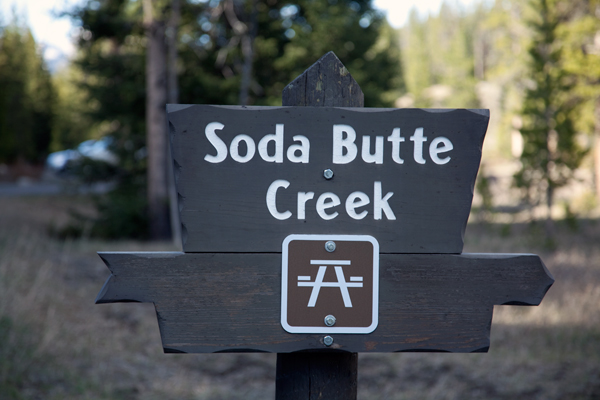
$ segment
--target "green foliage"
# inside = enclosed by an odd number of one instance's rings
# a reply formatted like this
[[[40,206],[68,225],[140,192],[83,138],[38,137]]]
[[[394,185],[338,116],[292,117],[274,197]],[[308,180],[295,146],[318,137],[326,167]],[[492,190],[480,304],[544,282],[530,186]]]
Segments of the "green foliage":
[[[50,151],[56,151],[76,148],[78,144],[85,140],[102,136],[102,126],[94,126],[88,114],[89,109],[88,102],[84,93],[79,87],[78,83],[83,81],[83,77],[81,71],[71,64],[69,66],[54,73],[53,80],[56,93],[55,117],[53,123],[52,129]]]
[[[13,162],[19,159],[31,162],[41,162],[49,149],[54,113],[55,94],[49,74],[29,28],[19,22],[16,15],[8,26],[0,27],[0,144],[0,162]]]
[[[480,166],[475,185],[475,189],[481,197],[481,206],[479,212],[483,221],[490,221],[493,214],[493,198],[491,190],[490,179],[486,174],[485,168],[483,162]]]
[[[148,225],[146,197],[144,192],[133,187],[129,191],[123,190],[116,190],[111,192],[105,197],[99,198],[97,205],[98,211],[101,217],[96,221],[90,232],[91,236],[113,239],[123,238],[148,239]]]
[[[395,33],[372,7],[370,0],[300,0],[287,2],[272,0],[235,2],[236,18],[250,30],[256,28],[253,34],[253,57],[249,104],[266,105],[280,105],[283,88],[328,51],[334,51],[363,89],[366,106],[391,106],[394,96],[390,92],[398,93],[404,89],[400,61],[400,52]],[[245,56],[240,45],[240,34],[236,33],[227,14],[221,10],[224,1],[213,1],[201,8],[188,3],[182,5],[181,43],[179,48],[181,99],[182,103],[238,104],[238,93],[241,82]]]
[[[443,2],[439,13],[423,19],[418,15],[416,8],[412,10],[406,27],[403,31],[404,57],[404,67],[408,91],[415,97],[415,107],[449,107],[472,108],[479,107],[475,91],[474,52],[474,41],[478,33],[478,26],[484,6],[478,5],[471,10],[460,9],[458,6]]]
[[[600,29],[600,2],[596,0],[573,0],[570,4],[570,12],[572,17],[562,25],[558,33],[563,45],[564,67],[566,71],[576,77],[574,92],[582,100],[579,107],[579,117],[576,122],[576,127],[583,132],[594,132],[594,127],[600,125],[600,115],[595,115],[600,109],[600,37],[598,33]]]
[[[564,5],[560,0],[532,0],[528,3],[532,9],[531,16],[528,22],[533,34],[532,40],[529,46],[530,64],[528,73],[531,80],[525,94],[522,112],[524,117],[524,124],[521,130],[525,143],[521,158],[522,168],[515,176],[517,186],[524,188],[528,199],[537,204],[543,199],[551,208],[555,189],[566,184],[572,177],[573,172],[580,164],[585,152],[577,145],[575,123],[577,116],[575,112],[580,101],[573,93],[575,83],[574,76],[565,69],[563,45],[558,36],[561,25],[567,18]]]

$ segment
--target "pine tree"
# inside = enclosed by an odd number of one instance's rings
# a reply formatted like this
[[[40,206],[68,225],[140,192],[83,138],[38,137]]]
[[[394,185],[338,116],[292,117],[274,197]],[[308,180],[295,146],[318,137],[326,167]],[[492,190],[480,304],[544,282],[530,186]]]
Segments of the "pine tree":
[[[563,48],[558,36],[565,19],[559,0],[530,0],[529,4],[532,10],[528,25],[532,32],[532,39],[529,48],[530,62],[528,74],[531,80],[526,92],[522,111],[524,124],[521,130],[525,143],[521,159],[522,168],[515,176],[517,185],[523,189],[527,199],[536,204],[545,201],[547,209],[546,228],[548,236],[552,235],[552,217],[551,210],[553,205],[555,190],[564,185],[572,178],[573,172],[580,164],[584,153],[576,143],[575,112],[579,100],[573,96],[574,77],[565,70]]]
[[[41,162],[47,153],[50,142],[54,111],[53,107],[55,98],[55,94],[50,75],[29,28],[20,22],[16,16],[10,24],[2,29],[0,33],[0,143],[0,162],[13,162],[17,160],[32,162]]]
[[[474,108],[478,106],[477,98],[475,94],[474,43],[482,5],[477,5],[468,9],[461,9],[459,5],[442,2],[439,13],[422,19],[414,8],[411,12],[407,27],[403,30],[405,54],[404,58],[407,84],[409,90],[415,98],[416,105],[422,107],[449,107]]]
[[[600,200],[600,0],[573,0],[570,4],[570,21],[565,25],[561,35],[564,41],[565,69],[576,77],[575,93],[582,98],[582,102],[579,108],[580,114],[577,123],[578,128],[585,132],[592,132],[595,184],[597,200]]]

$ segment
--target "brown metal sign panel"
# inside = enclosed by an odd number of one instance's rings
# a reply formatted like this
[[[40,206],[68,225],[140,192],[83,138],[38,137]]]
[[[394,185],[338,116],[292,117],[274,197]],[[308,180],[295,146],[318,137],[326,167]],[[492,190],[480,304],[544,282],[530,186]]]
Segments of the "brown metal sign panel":
[[[378,323],[379,273],[379,245],[376,239],[371,236],[361,235],[289,235],[284,241],[282,247],[282,289],[281,324],[288,333],[341,333],[364,334],[374,332]]]

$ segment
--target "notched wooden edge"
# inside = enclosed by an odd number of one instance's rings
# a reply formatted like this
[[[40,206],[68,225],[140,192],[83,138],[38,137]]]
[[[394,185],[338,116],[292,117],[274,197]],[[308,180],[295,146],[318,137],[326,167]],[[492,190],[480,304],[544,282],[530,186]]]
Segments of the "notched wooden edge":
[[[99,252],[97,253],[110,271],[111,275],[107,279],[95,300],[95,304],[138,302],[148,302],[144,299],[140,299],[140,293],[131,294],[125,284],[118,286],[121,269],[127,267],[118,261],[133,258],[140,258],[157,259],[174,258],[185,254],[182,252]],[[126,282],[127,278],[121,279]]]
[[[537,261],[541,267],[544,275],[545,275],[545,281],[540,283],[541,287],[537,301],[533,302],[522,301],[516,300],[506,302],[500,305],[532,306],[537,306],[541,304],[541,302],[550,288],[554,284],[555,280],[553,276],[539,255],[531,254],[515,254],[514,257],[534,257]]]

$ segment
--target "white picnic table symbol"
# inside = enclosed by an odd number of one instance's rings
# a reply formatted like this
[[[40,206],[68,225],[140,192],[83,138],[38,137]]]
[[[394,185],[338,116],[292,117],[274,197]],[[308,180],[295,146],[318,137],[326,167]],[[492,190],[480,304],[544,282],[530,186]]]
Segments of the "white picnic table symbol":
[[[311,276],[301,275],[298,276],[298,287],[312,287],[312,290],[307,307],[315,307],[320,291],[322,287],[339,287],[346,308],[353,307],[348,288],[351,287],[363,287],[363,276],[350,276],[350,282],[346,281],[342,266],[352,265],[350,260],[311,260],[310,265],[319,265],[319,269],[316,276],[315,280],[311,282]],[[328,266],[333,266],[335,270],[337,278],[337,282],[323,282],[324,277]]]

